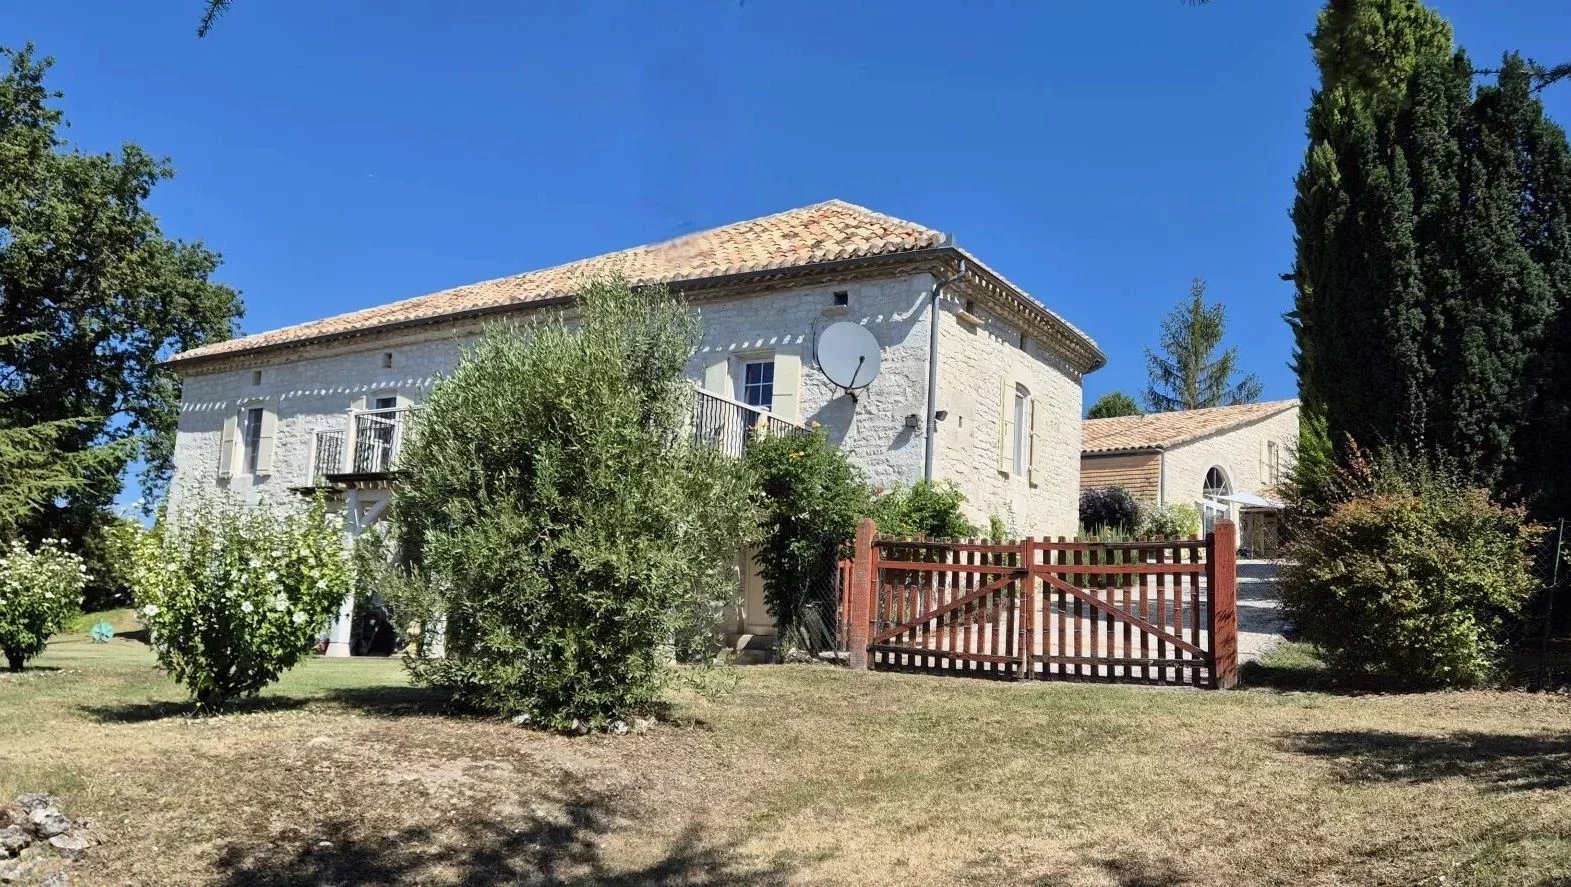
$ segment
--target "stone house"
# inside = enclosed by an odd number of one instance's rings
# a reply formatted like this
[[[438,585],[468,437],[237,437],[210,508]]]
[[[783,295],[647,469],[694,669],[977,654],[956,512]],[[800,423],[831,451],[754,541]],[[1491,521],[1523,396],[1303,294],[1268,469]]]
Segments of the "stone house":
[[[1281,505],[1274,491],[1291,465],[1299,434],[1299,403],[1295,400],[1281,401],[1083,421],[1080,489],[1122,486],[1143,504],[1191,503],[1200,509],[1207,528],[1220,516],[1239,522],[1241,547],[1265,557],[1276,551]]]
[[[168,361],[183,382],[171,502],[201,490],[219,489],[252,498],[311,487],[326,488],[343,503],[352,533],[378,520],[388,509],[388,484],[406,419],[486,324],[551,311],[570,311],[574,287],[587,275],[619,271],[635,284],[665,284],[684,295],[701,319],[702,339],[687,368],[703,406],[732,425],[768,417],[769,428],[819,422],[876,486],[908,485],[924,477],[931,419],[932,478],[957,483],[976,522],[999,514],[1020,534],[1072,533],[1077,515],[1082,377],[1106,363],[1095,342],[966,251],[949,234],[836,200],[538,271],[493,280],[198,348]],[[854,398],[830,383],[815,365],[816,335],[837,320],[861,324],[877,338],[882,373]],[[762,630],[768,624],[753,580],[738,618],[738,631]],[[929,364],[938,376],[936,404],[927,403]],[[930,343],[933,323],[938,325],[936,361]]]

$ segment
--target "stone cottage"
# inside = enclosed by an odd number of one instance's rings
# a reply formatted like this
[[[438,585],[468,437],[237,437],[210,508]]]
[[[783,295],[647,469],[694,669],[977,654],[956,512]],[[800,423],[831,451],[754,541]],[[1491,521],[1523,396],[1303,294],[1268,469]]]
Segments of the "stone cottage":
[[[1081,489],[1122,486],[1143,504],[1190,503],[1200,509],[1207,528],[1218,518],[1227,517],[1239,522],[1241,547],[1265,557],[1275,552],[1281,503],[1274,492],[1290,467],[1299,432],[1299,404],[1295,399],[1206,409],[1088,420],[1082,426]]]
[[[950,234],[835,200],[645,246],[454,289],[198,348],[168,361],[183,383],[171,502],[198,490],[222,489],[248,497],[283,496],[304,487],[324,487],[343,502],[352,533],[382,517],[406,419],[487,323],[568,308],[575,287],[586,275],[617,271],[636,284],[662,283],[683,294],[701,319],[702,339],[687,369],[703,408],[733,424],[767,419],[766,428],[819,422],[875,485],[889,487],[930,477],[958,483],[974,521],[999,514],[1020,534],[1069,534],[1076,524],[1082,377],[1106,363],[1095,342],[958,245]],[[854,398],[835,386],[818,369],[814,351],[819,332],[836,321],[851,321],[870,330],[880,351],[882,373]],[[761,609],[750,586],[742,624],[761,627]],[[928,404],[929,371],[936,373],[936,401]]]

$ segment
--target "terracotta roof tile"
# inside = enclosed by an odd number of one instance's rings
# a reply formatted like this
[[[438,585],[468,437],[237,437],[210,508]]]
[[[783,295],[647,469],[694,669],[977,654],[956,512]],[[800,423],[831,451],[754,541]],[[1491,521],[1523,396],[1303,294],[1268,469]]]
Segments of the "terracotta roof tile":
[[[814,205],[533,272],[505,277],[197,348],[172,357],[171,364],[365,331],[386,325],[440,319],[447,316],[529,303],[569,295],[584,276],[619,269],[632,283],[647,284],[700,279],[932,248],[949,242],[943,232],[881,214],[837,199]]]
[[[1085,420],[1082,427],[1082,453],[1100,453],[1147,449],[1164,449],[1268,418],[1298,406],[1297,399],[1271,402],[1114,418]]]

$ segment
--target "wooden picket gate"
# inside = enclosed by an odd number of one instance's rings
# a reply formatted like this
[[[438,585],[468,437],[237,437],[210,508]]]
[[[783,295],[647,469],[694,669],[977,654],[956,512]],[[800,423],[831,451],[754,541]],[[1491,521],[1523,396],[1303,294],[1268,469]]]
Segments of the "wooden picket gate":
[[[854,557],[842,566],[844,635],[852,667],[918,671],[1020,680],[1057,679],[1170,684],[1223,688],[1234,686],[1237,672],[1236,527],[1224,520],[1203,540],[1147,540],[1124,542],[1022,540],[1006,544],[878,538],[871,520],[859,524]]]

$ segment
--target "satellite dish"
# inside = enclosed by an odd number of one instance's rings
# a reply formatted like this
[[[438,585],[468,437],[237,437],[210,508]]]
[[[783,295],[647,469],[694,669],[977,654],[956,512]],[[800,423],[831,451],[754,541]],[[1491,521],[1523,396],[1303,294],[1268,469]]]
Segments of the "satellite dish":
[[[880,348],[874,335],[861,325],[847,320],[831,324],[820,334],[817,344],[817,358],[820,371],[836,386],[852,392],[865,388],[877,377],[880,367]]]

